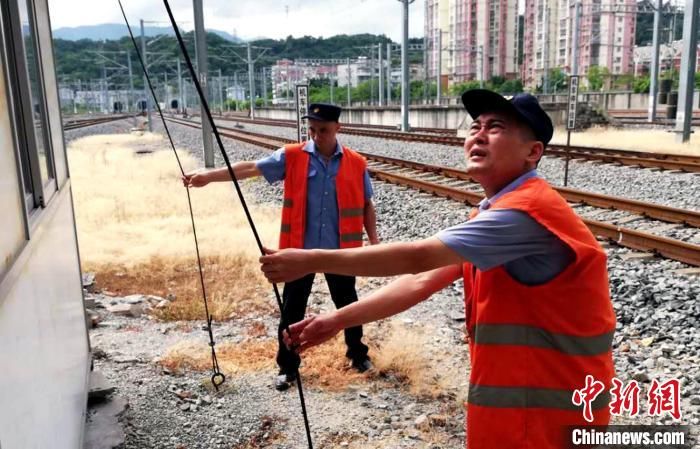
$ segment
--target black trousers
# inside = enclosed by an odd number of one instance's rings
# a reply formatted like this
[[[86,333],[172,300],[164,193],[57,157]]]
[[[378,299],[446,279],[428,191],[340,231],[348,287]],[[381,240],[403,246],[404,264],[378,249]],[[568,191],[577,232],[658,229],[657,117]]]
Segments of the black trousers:
[[[299,279],[285,284],[283,292],[284,316],[287,325],[301,321],[304,317],[315,274],[310,274]],[[338,309],[357,301],[357,294],[355,288],[355,277],[331,274],[324,274],[333,302]],[[344,334],[347,347],[346,356],[354,361],[360,362],[367,358],[368,348],[361,340],[363,335],[362,326],[345,329]],[[276,360],[281,373],[289,374],[293,373],[298,369],[300,362],[300,357],[286,347],[282,339],[282,332],[285,328],[281,322],[278,328],[278,338],[279,344]]]

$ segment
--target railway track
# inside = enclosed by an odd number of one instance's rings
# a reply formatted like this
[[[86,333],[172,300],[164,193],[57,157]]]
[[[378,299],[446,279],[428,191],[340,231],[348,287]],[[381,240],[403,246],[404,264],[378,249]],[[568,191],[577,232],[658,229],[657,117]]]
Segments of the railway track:
[[[65,121],[63,124],[63,130],[70,130],[109,122],[128,118],[136,116],[133,114],[124,114],[116,116],[114,115],[99,117],[83,119],[77,119]]]
[[[627,118],[631,117],[638,118],[647,118],[648,112],[646,109],[608,109],[607,112],[610,116],[617,118]],[[657,115],[662,115],[665,111],[666,105],[657,104]],[[693,111],[693,119],[700,119],[700,111]]]
[[[545,152],[546,156],[579,160],[597,161],[602,163],[617,164],[635,167],[648,168],[655,168],[688,172],[700,173],[700,157],[674,154],[639,152],[628,150],[579,146],[569,146],[549,144]],[[443,130],[452,134],[439,133],[415,132],[406,133],[382,128],[378,129],[370,128],[366,125],[353,125],[344,124],[340,131],[345,134],[356,135],[395,140],[427,143],[463,147],[464,138],[455,136],[455,130]],[[283,120],[268,120],[232,119],[222,118],[227,120],[271,126],[296,127],[295,122]]]
[[[700,245],[672,237],[657,235],[645,230],[634,229],[622,225],[637,222],[655,230],[677,235],[690,234],[690,239],[697,238],[697,229],[700,225],[700,212],[691,211],[567,188],[555,187],[558,192],[577,209],[584,222],[595,235],[614,241],[623,246],[639,250],[648,251],[693,265],[700,266]],[[408,187],[475,206],[484,196],[479,185],[472,181],[465,171],[452,168],[424,164],[365,153],[361,153],[368,161],[369,172],[374,178],[387,182]],[[293,141],[289,139],[219,126],[220,135],[274,150]],[[200,122],[169,118],[172,123],[200,129]],[[611,214],[613,223],[597,220],[591,217]]]
[[[610,118],[613,119],[616,124],[625,125],[633,125],[640,126],[651,125],[659,127],[674,127],[676,123],[676,117],[668,118],[666,115],[666,111],[664,105],[657,105],[657,112],[654,122],[648,122],[648,110],[608,110],[607,113]],[[700,114],[698,111],[694,111],[691,121],[692,125],[696,126],[700,125]]]
[[[251,119],[244,116],[230,115],[219,115],[214,118],[222,120],[273,126],[278,126],[294,128],[297,126],[296,121],[279,119]],[[388,130],[398,130],[397,126],[381,125],[361,124],[343,123],[343,129],[365,129]],[[418,127],[412,128],[412,132],[426,133],[430,134],[449,135],[456,136],[456,131],[452,129],[440,128],[427,128]]]

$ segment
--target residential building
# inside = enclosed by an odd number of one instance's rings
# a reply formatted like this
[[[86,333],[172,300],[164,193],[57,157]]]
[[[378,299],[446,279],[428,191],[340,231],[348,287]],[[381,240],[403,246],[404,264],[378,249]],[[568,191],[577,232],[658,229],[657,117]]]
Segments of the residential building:
[[[273,104],[278,104],[288,102],[287,98],[293,98],[293,90],[295,85],[300,84],[308,84],[311,79],[331,79],[336,80],[340,77],[336,64],[342,60],[338,59],[304,59],[292,61],[287,59],[277,60],[270,70],[273,96]]]
[[[633,58],[636,21],[636,0],[617,0],[610,4],[601,4],[600,0],[589,0],[582,3],[579,37],[579,74],[585,74],[590,66],[597,65],[607,68],[611,74],[627,74],[633,71]]]
[[[632,73],[634,67],[633,56],[636,21],[636,4],[634,0],[613,0],[614,3],[603,3],[599,0],[581,0],[578,36],[576,43],[578,52],[578,74],[584,75],[592,65],[606,67],[611,74],[623,74]],[[574,33],[574,22],[575,0],[525,0],[523,61],[521,75],[525,85],[529,87],[541,86],[552,90],[554,86],[543,86],[547,73],[556,67],[570,74],[573,65],[572,56]]]
[[[486,79],[496,76],[515,79],[519,74],[517,59],[517,47],[518,25],[517,0],[426,0],[425,31],[427,46],[427,60],[429,77],[437,77],[438,54],[441,58],[441,76],[452,82]],[[438,49],[439,33],[442,34],[442,48]]]
[[[318,78],[319,66],[315,65],[298,64],[294,61],[283,59],[277,61],[270,71],[271,76],[273,100],[273,104],[292,104],[294,100],[294,89],[297,84],[307,84],[310,79]]]
[[[661,73],[670,69],[680,70],[683,45],[683,40],[678,40],[670,43],[661,44],[659,54],[659,69]],[[633,74],[636,76],[650,73],[650,69],[652,60],[653,47],[649,45],[647,46],[635,46],[633,56]],[[700,67],[700,43],[696,55],[696,67]]]

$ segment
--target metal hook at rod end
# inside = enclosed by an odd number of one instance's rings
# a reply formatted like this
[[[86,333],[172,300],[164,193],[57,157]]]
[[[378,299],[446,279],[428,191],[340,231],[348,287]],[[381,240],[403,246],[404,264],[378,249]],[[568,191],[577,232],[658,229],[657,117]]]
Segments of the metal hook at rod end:
[[[211,381],[214,387],[217,392],[219,391],[219,387],[224,384],[226,378],[224,374],[220,372],[215,372],[211,377]]]

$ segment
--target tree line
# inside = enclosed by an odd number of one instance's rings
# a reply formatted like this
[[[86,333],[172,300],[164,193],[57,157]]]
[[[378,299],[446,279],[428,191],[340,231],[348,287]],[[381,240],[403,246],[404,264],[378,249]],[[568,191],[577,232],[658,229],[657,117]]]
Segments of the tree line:
[[[127,66],[130,53],[135,88],[143,88],[141,68],[129,36],[116,40],[99,41],[84,39],[75,41],[54,39],[57,74],[61,80],[75,82],[101,79],[106,71],[108,88],[123,88],[129,85]],[[285,39],[263,39],[250,42],[254,48],[253,58],[257,57],[262,48],[268,49],[256,63],[256,73],[262,67],[271,67],[278,59],[337,59],[370,57],[370,45],[383,44],[383,55],[390,39],[384,35],[358,34],[354,35],[338,35],[327,38],[306,36],[298,38],[290,36]],[[233,76],[235,72],[247,74],[247,52],[244,45],[232,43],[213,33],[207,33],[208,73],[217,73],[220,69],[223,76]],[[186,71],[175,36],[162,35],[155,38],[148,38],[147,54],[149,74],[158,76],[169,72],[171,77],[176,76],[176,60],[181,59],[182,71]],[[190,56],[194,61],[194,32],[182,34]],[[409,52],[410,63],[422,62],[423,56],[421,52]],[[398,51],[392,55],[392,64],[400,64]],[[422,38],[411,39],[409,43],[422,43]],[[141,52],[140,40],[136,38]]]

